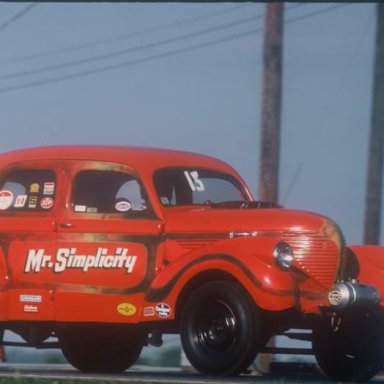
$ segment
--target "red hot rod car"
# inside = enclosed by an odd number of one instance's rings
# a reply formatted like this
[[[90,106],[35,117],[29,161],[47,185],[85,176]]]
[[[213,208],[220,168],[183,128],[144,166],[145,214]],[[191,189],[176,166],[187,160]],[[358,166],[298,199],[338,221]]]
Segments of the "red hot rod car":
[[[211,157],[173,150],[98,146],[60,146],[21,150],[0,154],[0,320],[3,330],[10,330],[20,335],[28,346],[43,348],[53,336],[69,362],[80,370],[100,372],[118,372],[129,368],[137,359],[144,345],[158,344],[161,333],[179,333],[186,356],[198,371],[211,375],[234,375],[245,371],[272,336],[293,329],[309,329],[315,355],[324,372],[332,378],[344,380],[361,380],[370,378],[381,368],[383,359],[379,292],[372,285],[359,283],[352,275],[353,266],[339,227],[328,218],[312,213],[283,209],[269,203],[255,201],[241,177],[227,164]]]

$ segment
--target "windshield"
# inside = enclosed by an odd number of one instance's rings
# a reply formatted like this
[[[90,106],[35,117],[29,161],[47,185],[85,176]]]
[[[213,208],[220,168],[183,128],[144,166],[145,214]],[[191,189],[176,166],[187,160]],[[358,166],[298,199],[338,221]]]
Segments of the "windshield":
[[[218,203],[226,201],[250,201],[243,187],[238,180],[230,175],[211,170],[191,168],[169,168],[158,170],[154,176],[154,183],[158,197],[163,206],[196,205]]]

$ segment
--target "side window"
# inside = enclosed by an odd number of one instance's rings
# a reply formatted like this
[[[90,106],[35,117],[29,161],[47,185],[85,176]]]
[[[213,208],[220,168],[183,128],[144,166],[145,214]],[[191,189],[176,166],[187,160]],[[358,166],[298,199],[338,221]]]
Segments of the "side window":
[[[0,183],[0,211],[48,211],[54,206],[56,187],[56,178],[53,170],[39,169],[18,169],[10,172],[4,176]]]
[[[147,199],[139,181],[132,176],[123,172],[109,171],[88,170],[79,172],[76,176],[73,183],[72,202],[74,212],[93,213],[125,213],[133,215],[131,216],[143,215],[148,212]]]

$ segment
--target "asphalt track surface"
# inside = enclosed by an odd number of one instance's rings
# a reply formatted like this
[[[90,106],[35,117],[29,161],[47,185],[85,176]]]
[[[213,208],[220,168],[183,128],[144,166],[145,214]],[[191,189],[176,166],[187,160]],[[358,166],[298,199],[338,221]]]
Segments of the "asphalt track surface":
[[[252,373],[234,378],[221,378],[207,377],[195,372],[186,372],[176,368],[164,368],[136,366],[121,374],[115,375],[100,374],[96,375],[81,373],[69,365],[62,364],[58,365],[50,364],[39,365],[17,364],[12,364],[2,363],[0,366],[0,377],[24,378],[36,379],[73,380],[77,380],[89,383],[97,383],[98,381],[116,383],[167,383],[171,384],[175,383],[180,384],[216,384],[235,383],[248,384],[303,383],[331,383],[332,381],[327,379],[319,372],[315,369],[302,369],[298,367],[277,373],[266,375],[261,375],[256,373]],[[370,382],[377,383],[384,383],[384,375],[378,375]]]

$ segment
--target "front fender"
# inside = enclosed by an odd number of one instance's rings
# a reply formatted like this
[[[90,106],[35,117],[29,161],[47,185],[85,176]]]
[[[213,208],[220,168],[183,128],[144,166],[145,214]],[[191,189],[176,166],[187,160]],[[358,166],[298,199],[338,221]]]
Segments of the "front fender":
[[[248,292],[258,306],[267,310],[281,310],[295,307],[295,288],[291,275],[277,268],[272,261],[268,263],[265,257],[260,257],[256,254],[246,250],[255,249],[255,241],[234,239],[225,243],[225,247],[215,246],[205,249],[204,253],[194,251],[172,262],[161,272],[154,279],[146,296],[146,302],[161,302],[166,301],[172,305],[176,303],[180,293],[188,283],[198,276],[209,272],[210,278],[214,278],[215,272],[228,275],[239,282]],[[267,242],[263,242],[263,255],[265,255],[266,243],[270,243],[271,254],[276,241],[269,238]]]
[[[354,271],[359,282],[366,284],[373,285],[380,292],[380,305],[384,307],[384,247],[372,245],[356,245],[348,247],[353,253],[352,257],[355,256],[357,260],[357,265]]]

